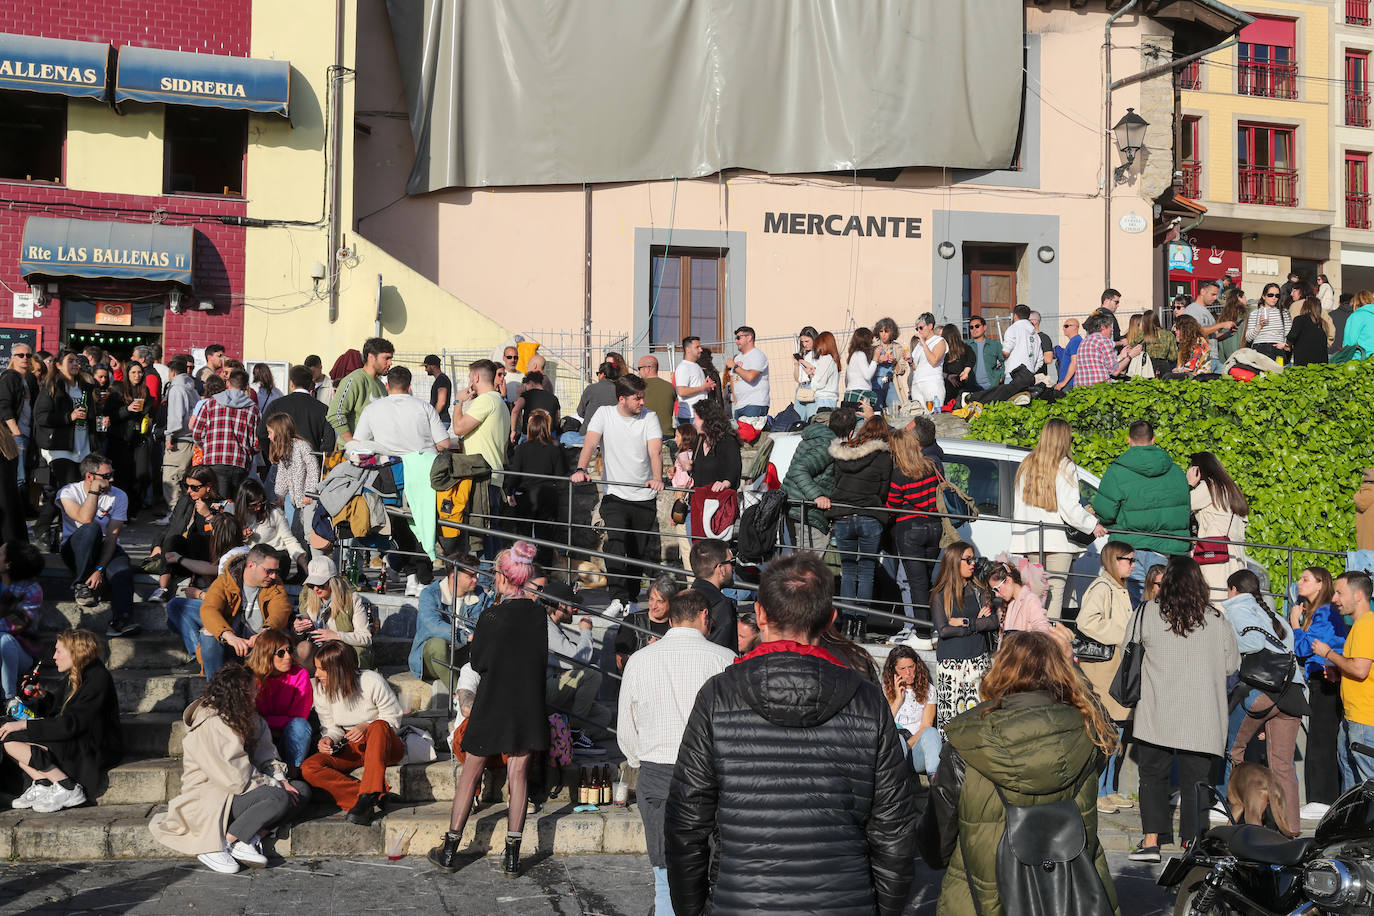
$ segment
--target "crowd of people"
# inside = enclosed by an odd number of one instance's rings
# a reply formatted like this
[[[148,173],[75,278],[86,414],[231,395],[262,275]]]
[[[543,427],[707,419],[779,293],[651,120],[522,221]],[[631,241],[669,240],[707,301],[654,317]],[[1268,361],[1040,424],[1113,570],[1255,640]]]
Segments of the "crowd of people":
[[[1305,569],[1291,597],[1267,595],[1244,553],[1248,500],[1217,458],[1201,451],[1180,467],[1139,420],[1088,505],[1081,504],[1070,425],[1051,419],[1016,474],[1010,551],[992,558],[945,532],[948,481],[931,414],[959,402],[1105,381],[1139,358],[1202,366],[1214,336],[1231,331],[1271,358],[1315,351],[1302,324],[1265,304],[1237,319],[1238,290],[1211,324],[1180,314],[1169,333],[1144,318],[1119,333],[1112,289],[1069,351],[1056,350],[1025,307],[998,341],[975,315],[968,337],[922,313],[908,349],[890,318],[854,332],[843,356],[832,333],[803,328],[795,357],[799,445],[777,487],[784,495],[778,551],[747,588],[735,580],[738,557],[707,508],[737,499],[743,482],[742,431],[769,412],[768,362],[744,326],[722,375],[694,337],[668,380],[650,355],[631,370],[611,352],[570,413],[551,390],[542,357],[507,345],[498,360],[475,360],[457,386],[431,356],[429,401],[411,396],[412,375],[381,337],[341,357],[327,376],[317,356],[289,369],[285,394],[260,363],[251,374],[215,346],[198,373],[188,355],[112,366],[100,353],[59,353],[41,386],[23,344],[0,379],[0,418],[19,426],[23,457],[3,459],[5,540],[0,549],[0,690],[39,717],[0,725],[0,746],[29,780],[14,804],[48,812],[88,802],[121,754],[118,703],[94,633],[66,630],[52,655],[66,687],[53,696],[21,679],[42,653],[35,630],[44,547],[63,556],[79,603],[111,602],[109,638],[131,635],[134,569],[119,536],[140,511],[166,511],[145,570],[187,655],[184,670],[206,675],[206,693],[188,708],[181,794],[150,825],[159,841],[221,873],[264,864],[263,839],[313,797],[366,826],[384,809],[387,768],[405,758],[401,706],[371,652],[379,622],[365,592],[380,585],[336,562],[350,519],[325,498],[330,476],[382,465],[400,479],[406,456],[460,453],[483,468],[471,495],[487,537],[447,538],[397,522],[376,548],[418,605],[408,667],[457,709],[452,751],[462,762],[448,831],[428,859],[446,873],[462,864],[461,839],[489,769],[504,767],[510,795],[504,874],[519,875],[525,819],[550,793],[556,765],[613,735],[637,779],[659,912],[766,907],[804,895],[820,911],[860,900],[885,913],[905,905],[916,850],[946,872],[944,894],[987,896],[1007,807],[1073,799],[1091,835],[1096,814],[1141,807],[1139,861],[1156,861],[1174,835],[1169,792],[1178,785],[1183,840],[1211,815],[1190,786],[1217,784],[1262,741],[1282,796],[1273,821],[1288,832],[1374,768],[1349,745],[1374,740],[1373,635],[1368,574]],[[866,646],[880,565],[905,581],[904,622],[880,667]],[[565,580],[554,569],[573,555],[569,490],[594,488],[601,552]],[[1234,678],[1244,656],[1277,646],[1302,660],[1289,687],[1267,693]],[[660,506],[683,490],[689,548],[677,575],[661,566]],[[777,830],[822,841],[828,868],[777,869]],[[1126,645],[1144,650],[1140,697],[1129,705],[1110,691]],[[1096,541],[1101,571],[1077,596],[1070,569]],[[1134,747],[1142,774],[1138,800],[1120,792],[1124,749]],[[1300,317],[1325,336],[1326,315],[1294,286]],[[30,537],[17,476],[42,493]],[[1304,788],[1293,764],[1301,719],[1309,720]],[[1109,898],[1112,883],[1095,838],[1087,852]],[[780,821],[768,795],[807,799]],[[836,766],[849,774],[843,794],[832,787]],[[1190,716],[1176,714],[1179,695],[1195,701]],[[598,644],[595,616],[614,632]],[[838,554],[838,577],[820,555]]]

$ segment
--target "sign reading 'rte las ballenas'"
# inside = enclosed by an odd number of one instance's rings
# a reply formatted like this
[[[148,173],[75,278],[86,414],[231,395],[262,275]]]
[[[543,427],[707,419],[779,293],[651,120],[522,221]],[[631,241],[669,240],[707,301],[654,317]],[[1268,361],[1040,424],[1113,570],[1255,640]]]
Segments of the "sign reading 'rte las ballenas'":
[[[80,97],[103,98],[106,93],[106,78],[111,51],[110,44],[0,33],[0,90],[44,93]]]
[[[866,237],[921,238],[921,217],[868,216],[790,212],[765,212],[763,233],[776,234],[850,236],[855,235]]]

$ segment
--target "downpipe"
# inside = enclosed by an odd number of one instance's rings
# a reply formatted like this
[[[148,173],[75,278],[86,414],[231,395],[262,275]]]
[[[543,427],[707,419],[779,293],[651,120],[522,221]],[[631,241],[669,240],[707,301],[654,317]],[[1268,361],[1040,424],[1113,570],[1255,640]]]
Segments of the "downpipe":
[[[1111,202],[1114,177],[1111,162],[1112,136],[1110,128],[1112,109],[1112,68],[1111,64],[1112,48],[1110,35],[1113,24],[1137,6],[1140,0],[1130,0],[1123,7],[1109,16],[1104,27],[1104,71],[1106,88],[1104,104],[1102,177],[1104,205],[1104,289],[1111,287]]]

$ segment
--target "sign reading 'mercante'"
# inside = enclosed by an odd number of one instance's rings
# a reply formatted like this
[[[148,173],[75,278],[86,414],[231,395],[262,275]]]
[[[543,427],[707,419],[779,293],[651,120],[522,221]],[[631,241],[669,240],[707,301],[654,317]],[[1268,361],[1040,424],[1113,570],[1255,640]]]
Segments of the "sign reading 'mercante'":
[[[921,238],[921,217],[868,216],[790,212],[765,212],[763,232],[773,234],[885,237]]]

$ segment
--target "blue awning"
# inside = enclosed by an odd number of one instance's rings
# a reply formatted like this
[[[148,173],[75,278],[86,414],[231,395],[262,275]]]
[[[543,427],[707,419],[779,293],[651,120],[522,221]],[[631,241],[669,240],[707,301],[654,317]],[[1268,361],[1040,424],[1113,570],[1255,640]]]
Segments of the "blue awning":
[[[164,50],[133,46],[123,46],[119,49],[114,101],[152,102],[243,110],[288,115],[290,68],[289,61],[246,58]]]
[[[74,97],[105,98],[111,47],[108,43],[75,41],[14,34],[0,34],[0,89],[59,94]]]
[[[152,224],[135,224],[32,216],[26,220],[21,245],[20,270],[25,279],[33,275],[131,279],[176,282],[190,286],[192,282],[193,230],[190,226],[167,226]]]

